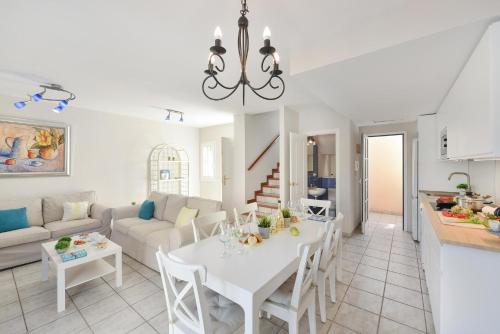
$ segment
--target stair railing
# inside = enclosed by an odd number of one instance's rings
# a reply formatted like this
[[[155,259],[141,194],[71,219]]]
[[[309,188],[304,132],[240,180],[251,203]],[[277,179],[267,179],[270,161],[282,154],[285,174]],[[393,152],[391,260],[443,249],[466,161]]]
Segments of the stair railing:
[[[250,171],[257,163],[269,150],[278,139],[280,136],[278,133],[270,143],[261,153],[252,163],[248,168],[247,170]]]

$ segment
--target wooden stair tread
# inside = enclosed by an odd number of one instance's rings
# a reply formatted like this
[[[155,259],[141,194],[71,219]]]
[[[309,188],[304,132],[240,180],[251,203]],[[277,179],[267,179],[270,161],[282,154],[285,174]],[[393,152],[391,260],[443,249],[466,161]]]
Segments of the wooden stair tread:
[[[261,207],[264,207],[272,209],[276,209],[278,208],[278,204],[267,203],[263,202],[257,202],[257,205]]]
[[[267,193],[259,192],[255,195],[265,197],[273,197],[278,198],[281,196],[278,194]]]

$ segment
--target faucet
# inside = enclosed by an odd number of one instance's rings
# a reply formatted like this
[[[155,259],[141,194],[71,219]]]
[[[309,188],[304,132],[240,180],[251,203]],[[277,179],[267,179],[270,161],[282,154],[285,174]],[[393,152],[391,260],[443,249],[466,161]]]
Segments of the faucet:
[[[468,187],[467,191],[470,192],[472,192],[471,191],[470,174],[463,172],[453,172],[449,175],[448,180],[450,181],[453,176],[456,175],[463,175],[467,177],[467,183]]]

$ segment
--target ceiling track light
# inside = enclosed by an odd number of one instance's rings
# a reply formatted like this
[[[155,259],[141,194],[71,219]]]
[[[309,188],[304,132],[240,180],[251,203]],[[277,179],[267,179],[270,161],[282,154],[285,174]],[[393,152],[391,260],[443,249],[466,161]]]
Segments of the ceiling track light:
[[[171,113],[176,114],[180,116],[179,121],[180,122],[184,122],[184,117],[183,119],[184,112],[179,111],[172,109],[167,109],[169,108],[165,109],[168,113],[165,119],[167,121],[169,121],[171,118]]]
[[[20,101],[15,102],[14,105],[17,109],[21,109],[26,107],[27,103],[31,102],[48,101],[55,102],[59,103],[51,110],[57,113],[59,113],[63,110],[68,106],[69,102],[76,99],[76,95],[73,93],[64,89],[61,85],[53,84],[48,84],[39,86],[43,89],[41,91],[31,95],[28,93],[28,99]],[[66,93],[68,97],[62,98],[55,98],[45,97],[46,92],[47,93],[51,91],[54,92],[59,92]]]

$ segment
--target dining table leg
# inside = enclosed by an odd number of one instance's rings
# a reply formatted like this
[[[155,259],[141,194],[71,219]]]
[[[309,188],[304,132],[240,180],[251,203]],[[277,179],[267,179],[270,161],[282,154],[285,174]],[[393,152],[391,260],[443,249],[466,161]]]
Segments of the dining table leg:
[[[244,311],[245,317],[245,322],[244,326],[245,330],[245,334],[258,334],[259,332],[259,318],[258,316],[259,312],[259,308],[253,300],[249,301],[241,305]]]

